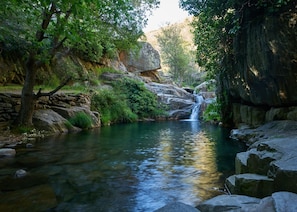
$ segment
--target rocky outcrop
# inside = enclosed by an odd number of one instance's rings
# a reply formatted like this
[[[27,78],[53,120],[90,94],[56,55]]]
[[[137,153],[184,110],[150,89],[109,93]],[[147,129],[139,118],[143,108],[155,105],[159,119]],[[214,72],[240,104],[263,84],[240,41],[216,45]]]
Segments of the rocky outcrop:
[[[157,50],[154,49],[151,44],[150,44],[146,42],[141,42],[139,43],[140,47],[140,51],[131,51],[127,53],[123,53],[120,57],[121,60],[127,68],[128,71],[133,72],[139,72],[137,73],[155,70],[157,70],[161,68],[160,61],[160,56]]]
[[[297,168],[296,164],[297,158],[297,145],[296,141],[297,135],[297,122],[293,121],[274,121],[255,129],[240,129],[231,131],[232,137],[238,140],[246,141],[249,146],[248,151],[236,154],[235,165],[236,175],[232,176],[227,179],[226,185],[232,193],[250,195],[248,196],[263,197],[269,195],[276,191],[288,191],[297,193]]]
[[[291,1],[272,13],[268,12],[269,8],[259,9],[254,9],[249,7],[244,11],[239,32],[234,40],[234,54],[225,60],[227,69],[221,76],[220,82],[221,92],[227,94],[232,105],[233,121],[237,124],[244,122],[254,126],[258,126],[268,121],[288,119],[296,120],[296,109],[292,108],[297,106],[297,91],[296,87],[297,75],[297,56],[296,52],[297,40],[297,10],[296,1]]]
[[[120,61],[124,64],[128,71],[150,79],[156,82],[160,82],[160,78],[158,74],[157,70],[161,68],[161,62],[159,52],[152,47],[152,45],[146,42],[140,42],[139,44],[140,46],[140,50],[138,51],[122,52],[120,55]]]
[[[222,195],[206,201],[197,206],[202,211],[265,211],[269,212],[284,211],[296,211],[297,209],[295,202],[297,199],[297,168],[296,164],[297,158],[297,145],[296,141],[297,135],[297,121],[273,121],[255,129],[249,128],[243,125],[240,129],[232,130],[231,137],[242,142],[246,142],[249,148],[246,152],[238,153],[235,160],[235,174],[226,179],[226,190],[233,195]]]
[[[35,110],[33,118],[33,122],[35,126],[39,129],[48,131],[52,133],[58,133],[67,132],[70,130],[76,130],[78,129],[68,124],[67,125],[69,119],[79,113],[83,112],[90,116],[92,120],[93,127],[100,127],[100,121],[99,114],[90,110],[90,106],[91,102],[89,96],[85,94],[71,94],[59,93],[48,97],[43,97],[38,100],[35,106]],[[3,106],[0,110],[0,125],[2,129],[6,129],[16,118],[20,107],[20,95],[8,93],[4,94],[0,94],[0,104]]]
[[[202,212],[222,212],[222,211],[226,212],[230,211],[235,212],[233,211],[250,212],[258,212],[262,211],[269,212],[278,212],[297,211],[297,207],[295,203],[297,200],[297,195],[293,193],[289,192],[274,192],[271,196],[261,199],[239,195],[221,195],[206,201],[198,205],[197,208]]]
[[[173,85],[169,84],[162,84],[151,82],[152,83],[147,83],[146,86],[152,92],[157,94],[160,103],[166,106],[164,107],[167,108],[167,112],[170,119],[180,119],[189,118],[193,107],[195,103],[194,96],[194,95],[188,92],[183,89]]]

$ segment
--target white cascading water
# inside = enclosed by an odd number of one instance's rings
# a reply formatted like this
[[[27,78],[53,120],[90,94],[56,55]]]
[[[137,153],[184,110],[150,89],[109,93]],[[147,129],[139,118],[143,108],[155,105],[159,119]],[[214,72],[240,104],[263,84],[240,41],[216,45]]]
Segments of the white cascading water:
[[[196,94],[195,95],[195,102],[196,102],[192,110],[191,117],[190,115],[190,120],[197,121],[199,118],[199,113],[201,104],[204,102],[204,99],[202,95]]]

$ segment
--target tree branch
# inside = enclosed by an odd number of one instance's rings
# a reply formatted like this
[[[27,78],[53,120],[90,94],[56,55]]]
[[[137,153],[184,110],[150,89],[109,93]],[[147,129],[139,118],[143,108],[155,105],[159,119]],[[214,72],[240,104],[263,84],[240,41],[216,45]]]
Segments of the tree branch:
[[[36,99],[37,99],[43,96],[50,96],[54,94],[58,91],[63,87],[69,83],[72,78],[73,77],[70,77],[66,79],[63,83],[53,90],[47,93],[42,93],[41,90],[42,90],[41,87],[36,95],[35,94]]]
[[[44,38],[45,31],[48,27],[50,22],[53,15],[56,11],[56,7],[55,3],[51,3],[51,6],[49,11],[44,10],[46,11],[43,12],[43,18],[41,26],[41,29],[36,32],[36,38],[38,42],[42,41],[45,37]]]

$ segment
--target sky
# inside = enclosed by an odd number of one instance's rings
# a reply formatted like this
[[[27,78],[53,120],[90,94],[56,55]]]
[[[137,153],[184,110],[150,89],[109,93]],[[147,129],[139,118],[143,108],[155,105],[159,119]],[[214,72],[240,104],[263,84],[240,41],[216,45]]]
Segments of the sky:
[[[179,22],[183,20],[188,17],[189,17],[187,12],[179,8],[179,0],[160,0],[160,4],[158,9],[154,10],[152,15],[150,17],[149,15],[148,24],[144,30],[144,32],[146,32],[154,30],[166,25],[166,23],[174,23]]]

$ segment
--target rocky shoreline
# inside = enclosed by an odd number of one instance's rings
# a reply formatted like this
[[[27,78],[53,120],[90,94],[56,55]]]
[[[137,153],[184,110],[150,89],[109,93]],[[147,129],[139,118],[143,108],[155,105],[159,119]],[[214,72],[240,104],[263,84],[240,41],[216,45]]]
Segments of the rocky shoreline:
[[[167,205],[157,211],[186,211],[199,211],[203,212],[212,211],[266,211],[270,212],[279,211],[297,211],[297,207],[294,203],[297,199],[297,168],[296,164],[297,158],[297,121],[273,121],[254,129],[243,126],[231,132],[231,137],[241,142],[245,142],[249,147],[247,151],[238,153],[235,159],[236,171],[234,175],[226,179],[226,188],[230,191],[231,195],[221,195],[203,202],[195,208],[178,202]],[[8,134],[7,132],[2,134],[0,141],[1,146],[0,153],[1,157],[14,157],[15,153],[12,151],[16,145],[22,145],[29,149],[37,140],[45,135],[42,131],[33,131],[31,133],[19,135]]]
[[[297,121],[286,120],[269,122],[257,128],[253,128],[243,125],[231,132],[231,137],[241,142],[245,142],[249,148],[246,152],[238,153],[235,159],[235,175],[231,176],[226,179],[226,189],[233,195],[221,195],[201,203],[196,207],[201,211],[264,211],[297,211],[294,201],[297,201],[297,168],[296,164],[297,160]],[[37,105],[39,109],[34,116],[35,123],[38,123],[39,129],[47,129],[51,126],[50,133],[60,132],[58,133],[70,131],[65,125],[65,120],[78,112],[83,111],[92,115],[95,126],[100,126],[100,122],[97,115],[90,110],[90,100],[89,96],[81,94],[73,95],[57,94],[54,97],[40,100]],[[31,132],[17,135],[7,129],[2,131],[0,138],[0,157],[14,157],[16,153],[15,149],[19,146],[27,148],[34,146],[36,141],[47,135],[48,131],[42,131],[32,130]],[[8,96],[8,94],[4,94],[0,96],[6,105],[2,109],[10,112],[11,115],[15,114],[19,105],[17,99],[17,95]],[[185,211],[197,211],[196,208],[179,203],[175,203],[164,207],[161,211],[178,211],[182,208]]]
[[[297,121],[284,120],[280,121],[273,121],[265,124],[257,128],[252,129],[247,126],[242,126],[238,129],[231,131],[231,137],[241,142],[245,142],[249,147],[247,151],[238,153],[235,159],[235,174],[226,179],[226,187],[229,191],[231,195],[220,195],[201,203],[196,208],[179,203],[170,204],[158,210],[163,212],[168,211],[172,212],[177,211],[181,208],[186,208],[183,211],[219,212],[224,211],[239,211],[256,212],[260,211],[271,212],[280,212],[297,211],[297,162]]]

